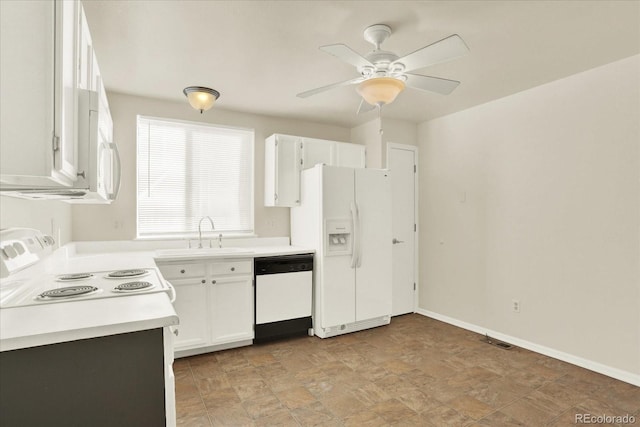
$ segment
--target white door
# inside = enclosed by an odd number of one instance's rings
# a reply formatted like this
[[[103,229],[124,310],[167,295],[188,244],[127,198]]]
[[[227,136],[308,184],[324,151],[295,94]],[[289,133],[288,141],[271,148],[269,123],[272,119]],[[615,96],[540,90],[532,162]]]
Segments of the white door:
[[[417,147],[413,146],[388,143],[387,166],[391,173],[393,238],[392,252],[393,268],[393,282],[392,315],[397,315],[414,312],[416,293],[415,289],[416,279],[416,207]]]
[[[392,280],[392,257],[391,179],[389,172],[373,169],[355,169],[355,198],[357,209],[357,218],[354,230],[356,241],[355,249],[357,254],[356,283],[356,321],[361,321],[391,314]]]

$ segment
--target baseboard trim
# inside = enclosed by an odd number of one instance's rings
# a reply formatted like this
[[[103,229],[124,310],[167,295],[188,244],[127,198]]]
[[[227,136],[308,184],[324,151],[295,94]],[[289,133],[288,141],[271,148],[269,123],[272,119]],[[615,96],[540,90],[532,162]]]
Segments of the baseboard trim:
[[[437,320],[483,335],[487,334],[496,339],[507,342],[522,348],[532,351],[602,374],[640,387],[640,375],[612,367],[577,356],[524,340],[457,319],[444,315],[420,308],[418,308],[415,313]]]

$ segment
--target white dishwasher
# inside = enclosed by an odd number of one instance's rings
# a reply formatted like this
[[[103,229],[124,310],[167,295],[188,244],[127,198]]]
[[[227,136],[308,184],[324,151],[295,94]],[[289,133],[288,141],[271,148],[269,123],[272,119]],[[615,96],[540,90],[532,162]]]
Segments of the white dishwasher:
[[[302,254],[255,258],[254,264],[255,284],[255,335],[254,342],[259,343],[292,336],[307,334],[312,325],[312,294],[313,254]]]

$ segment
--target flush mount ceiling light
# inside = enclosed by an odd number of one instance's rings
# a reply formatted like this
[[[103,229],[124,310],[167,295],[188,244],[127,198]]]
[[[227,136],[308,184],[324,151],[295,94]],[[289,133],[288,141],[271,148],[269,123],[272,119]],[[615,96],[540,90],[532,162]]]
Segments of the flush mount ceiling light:
[[[401,80],[390,77],[376,77],[364,81],[359,84],[356,89],[359,95],[369,104],[375,106],[380,106],[392,103],[400,92],[402,92],[405,88],[405,83]]]
[[[192,107],[197,110],[200,110],[201,114],[205,111],[210,109],[214,105],[215,101],[219,98],[220,94],[219,92],[213,89],[205,87],[195,86],[185,87],[183,91],[189,102]]]

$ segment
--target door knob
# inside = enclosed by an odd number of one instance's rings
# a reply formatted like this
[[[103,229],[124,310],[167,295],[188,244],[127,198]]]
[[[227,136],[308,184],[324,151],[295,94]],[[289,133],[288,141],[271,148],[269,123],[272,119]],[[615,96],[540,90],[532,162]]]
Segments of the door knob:
[[[398,238],[393,238],[392,243],[394,244],[403,243],[405,242],[397,239]]]

